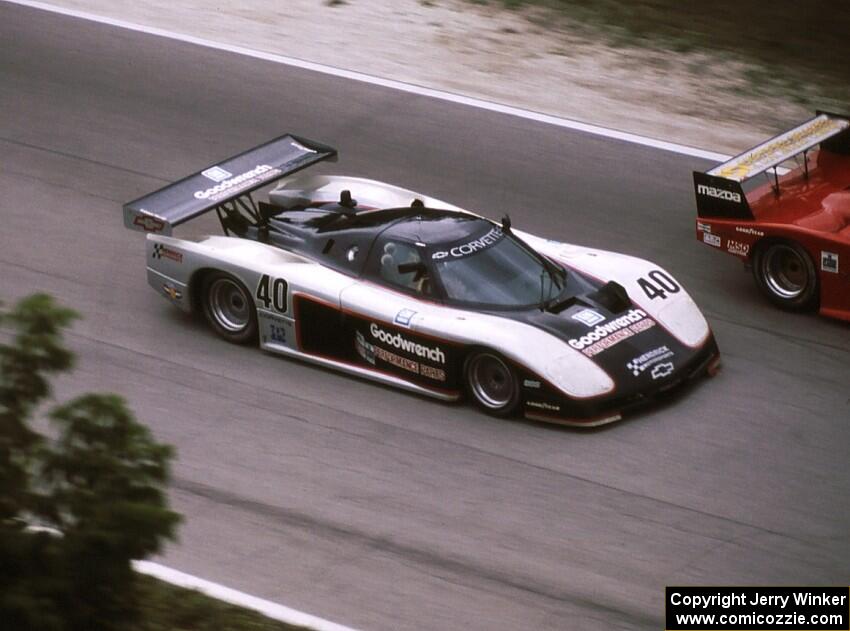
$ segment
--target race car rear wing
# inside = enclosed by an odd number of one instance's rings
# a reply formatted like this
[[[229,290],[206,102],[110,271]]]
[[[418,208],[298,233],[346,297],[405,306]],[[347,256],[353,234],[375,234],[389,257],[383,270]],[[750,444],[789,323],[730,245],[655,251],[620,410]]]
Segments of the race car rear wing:
[[[217,209],[272,182],[323,160],[336,158],[336,149],[320,143],[293,135],[287,134],[210,166],[203,170],[123,205],[124,224],[128,229],[169,235],[174,227],[197,217],[213,209]]]
[[[805,154],[813,147],[822,143],[831,149],[840,150],[850,145],[850,117],[818,111],[815,117],[728,160],[704,172],[693,173],[698,217],[716,217],[740,219],[754,219],[742,186],[744,182],[761,173],[773,169],[776,195],[780,194],[777,166],[802,153],[804,170],[808,176],[808,162]]]

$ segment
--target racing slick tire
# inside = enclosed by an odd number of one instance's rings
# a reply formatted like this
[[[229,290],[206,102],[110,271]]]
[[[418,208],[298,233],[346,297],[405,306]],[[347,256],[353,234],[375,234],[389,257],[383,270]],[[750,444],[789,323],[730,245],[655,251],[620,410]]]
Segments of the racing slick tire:
[[[204,315],[213,330],[226,341],[237,344],[256,343],[258,331],[257,313],[251,295],[242,283],[232,275],[217,271],[208,273],[203,277],[200,294]]]
[[[804,311],[814,309],[818,299],[818,278],[815,266],[807,251],[800,245],[792,241],[780,240],[773,240],[758,247],[754,255],[753,272],[756,282],[763,293],[777,306],[792,311]]]
[[[464,364],[464,373],[466,386],[469,394],[478,406],[491,415],[501,417],[506,417],[515,413],[521,402],[521,392],[519,380],[516,372],[502,356],[490,350],[481,349],[471,352]]]

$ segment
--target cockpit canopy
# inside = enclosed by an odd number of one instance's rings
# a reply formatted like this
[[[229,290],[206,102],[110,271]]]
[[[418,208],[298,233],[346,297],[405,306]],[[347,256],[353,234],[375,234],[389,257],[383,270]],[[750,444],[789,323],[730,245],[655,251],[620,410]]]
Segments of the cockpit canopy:
[[[492,221],[468,213],[416,207],[349,212],[319,207],[287,210],[269,218],[270,241],[320,259],[324,264],[413,296],[453,304],[490,308],[525,308],[537,306],[562,292],[566,275],[563,269],[539,255],[511,233]]]

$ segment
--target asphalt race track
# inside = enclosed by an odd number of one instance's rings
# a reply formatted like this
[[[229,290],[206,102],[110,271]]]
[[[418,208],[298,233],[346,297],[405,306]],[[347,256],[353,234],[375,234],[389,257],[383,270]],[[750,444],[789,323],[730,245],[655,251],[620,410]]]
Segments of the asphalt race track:
[[[847,584],[850,554],[850,326],[824,319],[778,312],[761,299],[739,263],[694,241],[691,170],[705,165],[696,159],[8,4],[0,3],[0,297],[5,303],[35,291],[50,292],[85,315],[68,338],[80,357],[78,370],[59,384],[58,398],[93,389],[121,392],[161,439],[178,447],[171,501],[187,520],[162,563],[350,626],[373,630],[438,629],[477,630],[663,628],[663,587],[670,584]],[[220,341],[199,322],[184,317],[145,285],[143,237],[122,228],[120,203],[287,130],[339,147],[341,161],[318,169],[381,179],[435,195],[494,217],[510,212],[515,226],[555,238],[651,258],[676,274],[707,313],[724,355],[723,372],[666,406],[596,431],[580,431],[486,417],[471,408],[436,402]],[[217,231],[215,219],[205,217],[181,234]]]

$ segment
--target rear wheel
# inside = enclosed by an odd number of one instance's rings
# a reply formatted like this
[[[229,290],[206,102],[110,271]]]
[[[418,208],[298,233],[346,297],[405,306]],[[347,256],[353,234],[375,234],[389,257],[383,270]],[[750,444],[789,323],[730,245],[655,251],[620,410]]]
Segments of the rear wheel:
[[[520,404],[521,398],[519,383],[516,373],[502,357],[492,351],[483,350],[473,352],[467,359],[465,363],[465,373],[467,388],[478,406],[493,415],[503,417],[508,416],[515,412]]]
[[[811,258],[803,247],[793,241],[772,241],[758,248],[754,258],[753,272],[757,283],[762,291],[774,304],[789,310],[800,311],[812,309],[816,305],[818,290],[818,280],[816,268]]]
[[[221,272],[212,272],[203,277],[201,293],[204,315],[212,328],[221,338],[233,343],[244,344],[256,341],[258,328],[256,310],[249,292],[239,280],[228,274]]]

